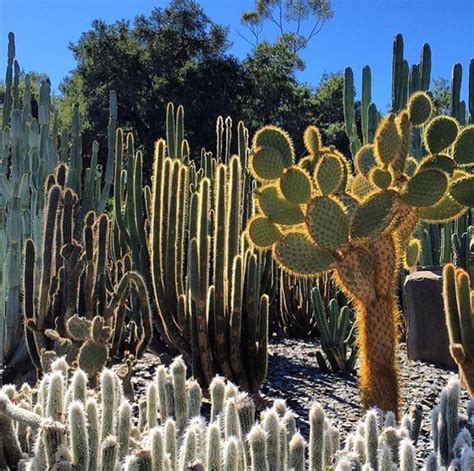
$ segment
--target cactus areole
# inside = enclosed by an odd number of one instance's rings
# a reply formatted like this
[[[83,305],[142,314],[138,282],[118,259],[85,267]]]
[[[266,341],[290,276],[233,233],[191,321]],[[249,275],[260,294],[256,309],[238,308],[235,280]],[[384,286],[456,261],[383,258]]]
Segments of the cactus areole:
[[[399,267],[416,265],[420,243],[412,237],[419,221],[444,222],[459,217],[473,205],[474,191],[474,176],[466,170],[474,161],[474,154],[464,151],[468,146],[472,149],[472,125],[461,129],[457,121],[447,116],[432,117],[432,99],[424,92],[417,92],[410,98],[405,109],[384,118],[377,127],[373,144],[366,144],[359,149],[354,159],[354,170],[344,155],[332,147],[324,147],[318,128],[309,125],[304,134],[304,142],[308,155],[296,163],[292,140],[284,131],[274,126],[267,126],[258,131],[254,137],[249,162],[250,171],[260,184],[253,195],[258,212],[247,224],[247,237],[256,248],[272,250],[274,258],[284,270],[302,277],[316,277],[325,272],[331,272],[338,285],[353,301],[356,307],[360,361],[360,384],[363,406],[375,406],[398,413],[400,409],[400,390],[397,360],[399,310],[395,293]],[[414,128],[422,128],[427,155],[419,161],[409,155],[410,134]]]

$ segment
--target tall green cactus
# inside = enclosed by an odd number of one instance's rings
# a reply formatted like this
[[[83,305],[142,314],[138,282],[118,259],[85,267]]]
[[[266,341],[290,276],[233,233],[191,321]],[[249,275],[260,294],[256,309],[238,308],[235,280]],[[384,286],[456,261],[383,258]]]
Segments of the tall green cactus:
[[[27,356],[21,324],[22,311],[21,300],[21,261],[24,242],[30,238],[38,245],[43,238],[43,207],[47,192],[45,185],[45,178],[53,172],[60,161],[69,164],[69,179],[77,194],[85,193],[79,213],[83,215],[90,210],[103,210],[110,189],[113,154],[110,148],[104,186],[97,160],[91,162],[91,167],[83,170],[79,116],[77,106],[74,111],[71,130],[63,129],[60,139],[58,114],[51,104],[51,85],[47,79],[41,83],[38,100],[38,116],[33,118],[31,106],[32,93],[29,75],[25,75],[23,96],[20,96],[19,79],[20,68],[15,59],[14,34],[9,35],[5,94],[0,135],[0,380],[11,380],[25,369]],[[111,92],[109,136],[114,136],[117,110],[115,92]],[[97,157],[98,147],[94,143],[92,155]],[[39,269],[42,259],[39,255],[35,263]],[[85,179],[83,192],[81,179],[84,174]]]
[[[184,110],[180,106],[175,112],[172,104],[167,107],[167,140],[158,140],[155,150],[152,188],[142,187],[141,156],[134,151],[131,139],[127,138],[127,170],[122,168],[123,136],[117,133],[114,210],[114,251],[117,257],[130,251],[133,269],[143,274],[152,296],[158,331],[169,344],[178,349],[193,366],[193,373],[202,385],[209,384],[217,372],[233,379],[249,391],[256,391],[264,379],[266,372],[267,344],[268,300],[262,295],[269,259],[247,248],[241,232],[251,212],[251,200],[245,192],[250,189],[251,179],[243,167],[246,163],[248,133],[241,122],[238,126],[238,155],[231,155],[232,120],[217,120],[217,152],[215,156],[203,149],[201,156],[201,164],[191,161],[189,147],[184,137]],[[124,175],[131,175],[123,187]]]
[[[136,357],[141,356],[151,340],[152,322],[147,289],[140,275],[127,269],[125,259],[114,264],[110,257],[108,244],[110,228],[109,218],[104,214],[99,217],[92,211],[86,215],[83,225],[75,224],[76,195],[60,182],[67,181],[68,169],[64,164],[60,164],[55,175],[49,175],[45,213],[45,224],[41,249],[42,256],[40,268],[35,268],[37,249],[33,239],[28,239],[25,244],[24,289],[25,336],[32,361],[39,372],[44,370],[46,358],[49,362],[56,355],[66,355],[69,361],[76,361],[93,379],[110,358],[123,357],[126,350]],[[128,323],[131,331],[126,335],[125,327]],[[80,233],[80,238],[73,237],[76,232]],[[133,303],[129,308],[127,301]]]

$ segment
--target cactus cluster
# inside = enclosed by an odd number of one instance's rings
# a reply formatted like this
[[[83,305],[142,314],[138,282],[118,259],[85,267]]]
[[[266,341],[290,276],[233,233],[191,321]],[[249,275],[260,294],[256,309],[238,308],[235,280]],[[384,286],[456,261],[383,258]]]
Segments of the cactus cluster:
[[[38,372],[45,371],[47,364],[63,354],[70,363],[76,362],[93,380],[111,358],[122,359],[127,352],[139,358],[150,342],[152,334],[152,322],[147,289],[141,276],[130,269],[131,262],[126,258],[114,261],[109,253],[110,221],[106,214],[98,215],[91,210],[87,213],[82,224],[76,224],[77,195],[67,185],[70,169],[63,163],[46,179],[46,194],[43,236],[40,251],[32,239],[26,240],[25,247],[23,306],[25,318],[25,336],[30,355]]]
[[[409,266],[417,263],[420,242],[412,236],[419,221],[437,222],[452,220],[467,212],[474,203],[474,176],[468,171],[474,156],[467,150],[473,146],[472,126],[461,128],[456,120],[447,116],[432,117],[432,101],[427,93],[417,92],[410,97],[405,108],[396,114],[391,113],[380,122],[375,132],[374,143],[361,146],[354,159],[355,169],[338,150],[323,145],[320,132],[315,126],[309,126],[303,134],[308,155],[296,163],[292,139],[278,127],[267,125],[255,134],[249,160],[249,170],[260,184],[253,194],[259,212],[247,224],[247,234],[252,246],[262,249],[271,249],[274,258],[283,269],[295,275],[314,278],[329,270],[340,287],[354,302],[357,310],[359,346],[361,358],[360,379],[363,403],[367,406],[378,406],[385,410],[400,410],[398,375],[395,357],[398,340],[397,325],[399,315],[395,292],[398,269],[402,261]],[[429,154],[419,162],[409,154],[411,131],[423,127],[424,144]]]
[[[43,208],[47,195],[44,183],[48,175],[54,172],[59,163],[66,163],[69,169],[67,183],[74,193],[81,197],[80,211],[83,216],[88,210],[104,211],[112,181],[110,174],[113,168],[114,148],[110,146],[110,137],[115,135],[117,112],[117,101],[115,91],[110,92],[109,126],[109,152],[105,175],[97,161],[98,143],[94,142],[90,167],[86,169],[82,159],[82,144],[80,130],[79,108],[74,107],[71,128],[60,129],[59,116],[51,101],[51,83],[46,79],[40,85],[37,117],[33,117],[32,102],[34,97],[28,73],[24,78],[24,90],[20,96],[20,67],[15,58],[15,37],[11,32],[8,37],[8,55],[4,99],[0,132],[0,380],[11,380],[28,365],[22,323],[22,253],[25,241],[30,238],[37,244],[42,243],[44,222]]]
[[[443,274],[443,295],[446,320],[446,324],[448,328],[451,355],[458,366],[461,379],[471,397],[474,397],[474,291],[471,287],[468,273],[464,270],[460,268],[455,268],[454,264],[448,264],[444,267]]]
[[[137,405],[126,400],[120,378],[108,368],[101,371],[99,385],[92,389],[83,370],[71,371],[63,358],[55,360],[35,389],[25,384],[18,389],[9,385],[0,389],[0,468],[5,469],[33,470],[141,470],[180,471],[192,470],[227,471],[293,470],[298,471],[349,470],[414,471],[421,456],[416,447],[422,419],[422,409],[417,407],[403,416],[398,425],[393,414],[370,410],[352,433],[343,438],[317,402],[313,403],[309,412],[310,433],[307,442],[298,429],[295,415],[282,400],[276,400],[270,407],[258,413],[252,399],[230,382],[218,376],[212,380],[209,391],[211,406],[209,415],[202,415],[203,392],[196,381],[186,378],[186,368],[181,358],[176,358],[168,369],[159,365],[154,380],[149,383],[146,394]],[[460,384],[453,379],[442,392],[440,400],[431,413],[433,443],[432,450],[425,463],[426,470],[456,469],[467,471],[472,469],[474,457],[471,434],[474,407],[469,403],[466,416],[459,413]],[[133,412],[137,406],[138,416]]]
[[[215,156],[203,149],[200,163],[191,161],[189,146],[184,137],[184,109],[170,104],[167,110],[167,140],[161,139],[156,144],[154,159],[152,187],[142,187],[141,152],[134,152],[132,136],[127,137],[127,169],[122,168],[122,154],[117,154],[115,180],[113,249],[116,255],[131,254],[132,268],[143,275],[152,297],[158,331],[168,343],[179,351],[193,367],[193,373],[202,385],[208,385],[216,374],[222,374],[249,391],[256,392],[266,376],[269,298],[264,293],[272,262],[246,246],[241,234],[251,211],[251,180],[245,169],[248,133],[241,122],[238,126],[238,155],[231,155],[232,120],[219,118],[217,125],[217,151]],[[116,148],[121,149],[123,137],[119,130]]]

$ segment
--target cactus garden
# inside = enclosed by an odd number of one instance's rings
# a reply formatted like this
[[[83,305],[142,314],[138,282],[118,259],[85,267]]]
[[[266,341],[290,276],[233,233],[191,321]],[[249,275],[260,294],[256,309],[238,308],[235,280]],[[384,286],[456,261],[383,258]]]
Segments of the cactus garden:
[[[168,6],[110,25],[99,19],[70,47],[78,66],[58,85],[44,73],[25,73],[20,34],[6,31],[0,41],[5,78],[0,83],[0,470],[23,471],[416,471],[474,471],[474,59],[452,64],[450,79],[435,78],[437,53],[428,43],[416,44],[418,59],[412,64],[405,37],[393,31],[389,71],[375,80],[374,68],[345,63],[341,72],[325,74],[315,92],[295,74],[304,70],[303,53],[339,11],[330,1],[255,1],[240,17],[253,51],[243,59],[227,54],[229,30],[212,22],[195,0],[172,0]],[[269,25],[276,31],[277,40],[261,39]],[[389,105],[380,104],[381,86],[391,95]]]

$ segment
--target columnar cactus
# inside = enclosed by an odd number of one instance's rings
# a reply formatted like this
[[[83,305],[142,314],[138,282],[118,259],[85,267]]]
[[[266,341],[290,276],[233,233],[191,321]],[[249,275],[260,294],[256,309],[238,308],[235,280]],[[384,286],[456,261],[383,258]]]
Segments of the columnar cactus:
[[[453,118],[442,116],[431,119],[432,105],[430,97],[419,91],[409,99],[406,109],[383,119],[376,130],[375,144],[362,146],[356,156],[354,173],[346,158],[335,149],[323,146],[319,130],[313,126],[308,127],[303,136],[308,155],[296,165],[292,140],[282,129],[268,125],[255,134],[248,167],[260,184],[253,196],[259,210],[247,225],[248,238],[255,248],[271,250],[274,258],[283,269],[297,276],[316,277],[325,272],[331,272],[338,284],[353,301],[357,310],[358,340],[361,360],[360,383],[363,403],[366,407],[375,406],[398,413],[400,407],[399,382],[396,360],[398,311],[395,290],[398,271],[408,247],[413,248],[419,244],[411,238],[419,220],[434,222],[451,220],[466,212],[474,203],[474,177],[466,169],[474,162],[472,154],[467,149],[472,145],[473,137],[470,126],[461,130]],[[411,129],[423,125],[425,146],[431,153],[416,165],[408,154]],[[410,259],[416,264],[416,253]]]
[[[231,155],[231,119],[217,121],[217,152],[215,156],[203,150],[200,165],[190,160],[189,146],[184,137],[184,111],[181,106],[175,111],[171,103],[167,110],[167,138],[158,140],[155,149],[152,188],[142,187],[141,153],[135,152],[131,135],[126,138],[126,171],[122,166],[124,138],[121,132],[117,132],[114,207],[115,219],[114,223],[113,250],[116,258],[130,252],[133,269],[142,274],[151,294],[157,329],[165,340],[182,354],[185,360],[193,366],[193,373],[200,384],[208,386],[216,374],[221,374],[253,392],[257,391],[266,376],[268,300],[263,294],[271,261],[248,249],[241,232],[251,212],[251,179],[246,170],[248,132],[241,122],[238,127],[238,155]],[[129,176],[125,188],[125,175]],[[214,217],[208,218],[211,211]]]
[[[92,378],[98,374],[110,358],[125,357],[125,350],[138,358],[142,355],[151,339],[152,325],[148,294],[143,280],[139,274],[125,269],[125,259],[115,263],[110,259],[108,242],[110,229],[109,218],[104,214],[98,217],[92,211],[87,213],[82,226],[76,223],[76,196],[69,187],[62,185],[69,172],[65,164],[60,164],[55,173],[48,176],[46,192],[44,232],[41,250],[42,254],[40,268],[36,268],[37,249],[33,239],[28,239],[25,244],[24,287],[25,336],[32,361],[39,372],[45,370],[45,361],[50,361],[58,355],[67,355],[68,361],[77,360],[80,367]],[[142,322],[129,321],[129,325],[138,327],[130,329],[129,338],[124,335],[128,309],[126,302],[133,297],[136,319]]]
[[[23,327],[21,322],[22,314],[22,279],[21,264],[24,242],[29,238],[39,245],[43,237],[44,223],[43,207],[49,188],[45,188],[45,180],[61,161],[69,166],[68,178],[73,186],[75,193],[84,195],[79,212],[83,217],[88,210],[103,211],[109,194],[113,164],[114,149],[110,144],[114,139],[117,114],[117,97],[114,91],[110,92],[109,115],[110,119],[108,131],[109,144],[107,166],[104,178],[102,178],[102,166],[97,163],[98,143],[93,144],[91,166],[85,169],[82,161],[79,110],[75,106],[70,129],[59,130],[59,117],[51,102],[51,85],[48,79],[40,84],[39,97],[34,97],[29,76],[24,77],[24,88],[21,96],[20,89],[20,67],[15,58],[15,44],[13,32],[8,34],[8,51],[3,110],[0,134],[0,373],[7,381],[12,381],[17,373],[22,373],[29,364],[26,360],[28,352],[24,347]],[[34,98],[38,100],[38,117],[33,117],[31,104]],[[42,263],[39,255],[34,265],[39,269]],[[84,188],[80,182],[84,175]]]
[[[177,411],[173,409],[168,418],[157,417],[156,425],[150,428],[146,424],[141,431],[135,424],[130,409],[137,406],[124,400],[124,390],[120,379],[110,370],[102,370],[100,388],[89,389],[91,382],[86,382],[85,400],[57,401],[58,394],[66,389],[65,396],[73,396],[75,375],[68,375],[56,361],[45,374],[43,384],[48,384],[44,400],[38,391],[29,387],[4,386],[0,391],[0,467],[8,469],[80,469],[92,471],[121,469],[169,471],[194,470],[216,471],[307,470],[305,455],[309,458],[309,469],[368,469],[386,471],[415,469],[416,437],[410,432],[417,428],[410,416],[404,416],[399,426],[393,425],[393,414],[383,414],[370,411],[349,436],[342,450],[339,441],[339,434],[318,404],[313,404],[310,413],[310,434],[308,445],[297,429],[292,412],[284,402],[277,400],[256,419],[249,420],[248,396],[230,383],[225,384],[228,394],[224,401],[224,409],[232,418],[207,422],[203,416],[187,417],[181,431],[176,426]],[[443,391],[440,402],[433,410],[433,453],[426,459],[426,470],[439,469],[432,465],[455,466],[462,471],[471,469],[473,453],[471,432],[463,426],[471,427],[473,418],[472,405],[468,406],[467,421],[459,412],[459,382],[453,379]],[[185,403],[189,403],[194,389],[198,387],[193,379],[185,380],[184,384],[175,380],[176,386],[184,389]],[[181,375],[182,359],[177,359],[172,371],[165,368],[165,375]],[[51,416],[43,403],[56,405],[50,407]],[[229,420],[227,429],[221,425]],[[154,408],[161,407],[155,401]]]
[[[448,264],[444,267],[443,274],[443,295],[446,318],[446,324],[448,328],[451,355],[458,366],[461,379],[472,398],[474,396],[474,291],[470,286],[470,279],[468,273],[464,270],[460,268],[456,269],[453,264]]]

